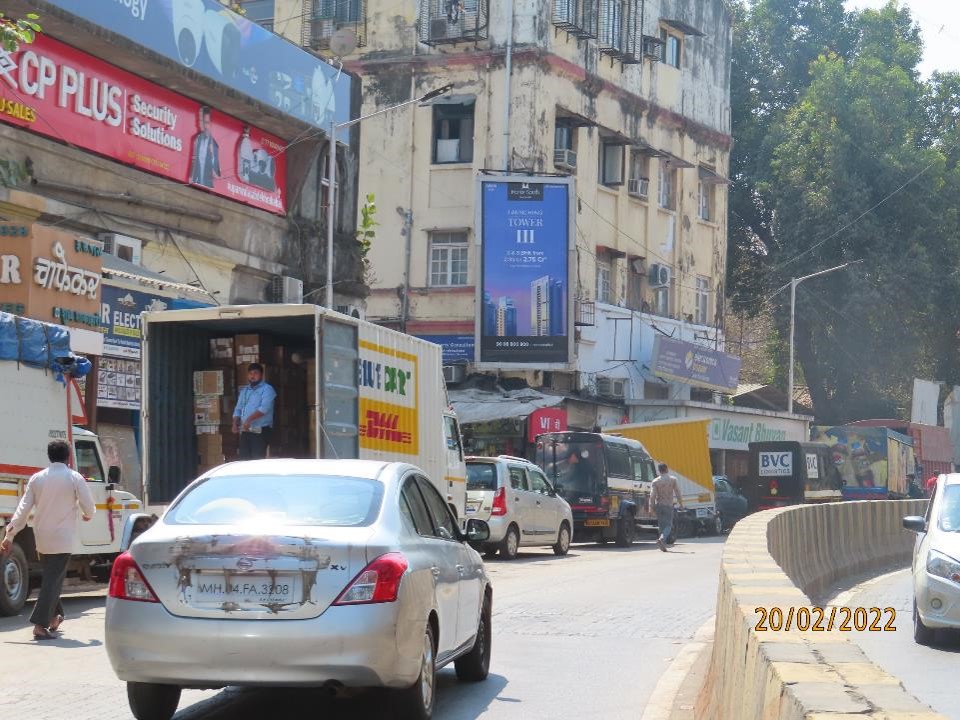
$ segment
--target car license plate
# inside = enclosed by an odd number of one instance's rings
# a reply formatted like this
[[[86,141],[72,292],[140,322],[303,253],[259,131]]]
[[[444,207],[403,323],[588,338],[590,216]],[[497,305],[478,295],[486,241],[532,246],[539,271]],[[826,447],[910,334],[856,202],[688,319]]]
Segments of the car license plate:
[[[589,519],[584,521],[584,527],[609,527],[610,523],[609,519]]]
[[[202,573],[194,580],[193,602],[197,604],[221,604],[225,602],[233,602],[249,605],[278,604],[292,604],[295,596],[295,585],[293,579],[288,577],[271,577],[267,575],[230,575],[229,578],[221,574],[212,573],[208,574]]]
[[[697,509],[696,514],[697,512],[697,517],[707,517],[709,513],[707,509]]]

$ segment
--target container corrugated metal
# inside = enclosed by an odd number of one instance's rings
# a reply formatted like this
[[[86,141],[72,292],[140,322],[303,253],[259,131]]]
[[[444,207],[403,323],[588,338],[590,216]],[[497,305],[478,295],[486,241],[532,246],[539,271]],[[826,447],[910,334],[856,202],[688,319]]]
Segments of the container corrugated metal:
[[[640,423],[604,428],[604,432],[614,433],[640,441],[657,461],[667,463],[670,468],[692,480],[709,492],[713,493],[713,481],[709,450],[709,419]]]

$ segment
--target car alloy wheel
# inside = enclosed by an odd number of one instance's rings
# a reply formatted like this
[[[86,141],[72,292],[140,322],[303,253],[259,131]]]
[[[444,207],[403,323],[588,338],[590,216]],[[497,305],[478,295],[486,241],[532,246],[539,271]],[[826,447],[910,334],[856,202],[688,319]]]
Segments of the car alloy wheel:
[[[501,553],[505,559],[512,560],[518,556],[520,542],[519,531],[515,525],[511,525],[508,529],[501,548]]]
[[[435,649],[434,632],[432,625],[428,622],[424,635],[419,676],[411,687],[393,691],[394,705],[396,711],[394,715],[399,720],[431,720],[435,698],[436,680]]]
[[[556,555],[561,556],[565,555],[568,553],[570,545],[570,532],[569,527],[565,521],[560,527],[558,534],[558,542],[553,546],[553,550]]]
[[[470,652],[455,661],[455,670],[459,680],[477,682],[485,680],[489,674],[490,654],[492,643],[492,616],[491,601],[488,596],[484,601],[481,611],[474,645]]]
[[[433,641],[430,633],[426,633],[424,639],[424,646],[421,667],[420,683],[421,701],[425,711],[431,710],[433,705],[435,686],[435,667]]]

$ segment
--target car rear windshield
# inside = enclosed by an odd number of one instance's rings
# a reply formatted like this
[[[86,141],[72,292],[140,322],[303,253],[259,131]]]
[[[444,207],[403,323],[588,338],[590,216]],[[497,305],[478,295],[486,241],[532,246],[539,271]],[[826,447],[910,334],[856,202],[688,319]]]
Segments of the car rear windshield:
[[[599,439],[575,439],[568,442],[561,442],[550,440],[538,442],[537,463],[544,471],[552,483],[562,485],[565,495],[593,495],[603,484],[605,470],[603,454],[603,442]]]
[[[483,491],[487,490],[494,491],[497,489],[497,469],[495,464],[491,463],[471,463],[467,462],[467,491]]]
[[[944,486],[944,492],[940,515],[940,527],[943,531],[950,532],[960,532],[960,485],[954,484]]]
[[[189,489],[168,512],[164,519],[164,523],[180,525],[225,525],[254,523],[299,526],[357,527],[370,525],[379,513],[384,491],[383,483],[372,479],[337,476],[308,476],[238,475],[207,478]]]

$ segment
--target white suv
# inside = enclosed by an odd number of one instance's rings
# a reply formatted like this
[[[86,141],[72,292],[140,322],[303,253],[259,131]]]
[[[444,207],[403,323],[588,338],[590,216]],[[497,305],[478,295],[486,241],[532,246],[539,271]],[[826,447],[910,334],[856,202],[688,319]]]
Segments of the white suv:
[[[556,555],[565,555],[569,549],[573,525],[572,512],[567,502],[559,496],[539,467],[524,459],[502,455],[496,458],[467,457],[467,496],[466,517],[485,520],[490,528],[490,540],[480,548],[488,558],[499,552],[506,559],[514,559],[521,547],[538,546],[552,546]]]

